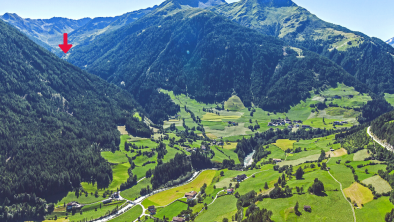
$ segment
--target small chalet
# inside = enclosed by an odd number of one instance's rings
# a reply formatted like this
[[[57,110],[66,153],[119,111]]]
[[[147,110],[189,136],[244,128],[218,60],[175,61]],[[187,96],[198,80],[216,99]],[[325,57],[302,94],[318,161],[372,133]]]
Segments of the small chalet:
[[[217,145],[222,146],[225,144],[222,142],[218,142]]]
[[[173,217],[172,222],[185,222],[185,219],[180,217]]]
[[[334,123],[332,124],[337,125],[343,125],[343,123],[338,121],[334,121]]]
[[[248,177],[244,174],[240,175],[238,175],[236,176],[236,180],[239,182],[247,178]]]
[[[212,143],[214,146],[216,144],[216,140],[215,139]]]
[[[347,124],[349,122],[345,121],[340,122],[343,124]]]
[[[204,150],[206,150],[206,146],[205,145],[201,145],[201,149]]]
[[[153,205],[148,207],[148,210],[152,216],[153,215],[157,212],[156,211],[155,206]]]
[[[197,194],[197,192],[195,191],[190,191],[192,192],[185,193],[185,198],[186,196],[187,200],[192,200]]]
[[[293,128],[293,125],[289,125],[288,127],[289,129]]]
[[[232,194],[234,191],[234,189],[230,188],[231,189],[227,189],[227,194]]]
[[[74,209],[72,208],[77,209],[78,209],[83,207],[84,206],[80,204],[77,202],[73,201],[69,203],[68,202],[66,209],[68,211]]]
[[[273,161],[277,163],[277,162],[281,162],[283,160],[279,159],[273,159]]]
[[[274,125],[271,121],[270,123],[269,121],[268,126],[273,126]]]
[[[116,192],[112,194],[111,197],[112,198],[116,199],[119,198],[119,194],[120,193]]]
[[[311,206],[305,205],[304,206],[304,210],[307,211],[311,211]]]

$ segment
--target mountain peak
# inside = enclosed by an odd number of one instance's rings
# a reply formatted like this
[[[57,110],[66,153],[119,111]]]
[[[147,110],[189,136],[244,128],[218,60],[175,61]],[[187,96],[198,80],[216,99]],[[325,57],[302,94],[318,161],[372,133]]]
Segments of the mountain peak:
[[[264,5],[270,7],[283,7],[296,6],[296,4],[291,0],[257,0],[258,3],[262,5]]]
[[[15,13],[6,13],[2,16],[0,16],[0,18],[4,19],[5,20],[22,20],[22,18],[18,15]]]
[[[220,5],[223,4],[227,4],[225,0],[172,0],[172,1],[177,3],[181,5],[187,5],[191,7],[199,8],[203,8]]]

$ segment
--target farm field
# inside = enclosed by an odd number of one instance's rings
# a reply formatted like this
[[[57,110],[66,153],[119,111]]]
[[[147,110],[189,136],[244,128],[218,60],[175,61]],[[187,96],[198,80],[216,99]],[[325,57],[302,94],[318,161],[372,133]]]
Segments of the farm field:
[[[278,147],[284,151],[288,149],[293,149],[293,144],[297,141],[285,139],[280,139],[276,141],[277,142],[273,144]]]
[[[176,216],[183,210],[187,210],[188,206],[187,204],[179,201],[175,201],[175,202],[163,208],[158,208],[157,212],[155,216],[155,217],[159,218],[163,218],[164,216],[171,219]]]
[[[364,180],[362,180],[363,183],[367,185],[371,184],[375,189],[376,192],[379,193],[383,193],[391,191],[392,189],[390,185],[387,181],[383,179],[378,175],[377,175],[375,176],[374,176]]]
[[[143,201],[143,204],[145,207],[150,204],[154,204],[156,206],[164,206],[179,198],[183,197],[186,192],[189,192],[193,190],[198,191],[203,185],[205,182],[208,186],[210,184],[212,180],[216,173],[216,171],[214,170],[207,170],[201,173],[200,174],[196,179],[189,183],[182,186],[170,189],[154,195],[150,197]],[[150,203],[148,204],[145,203]]]
[[[142,207],[140,205],[136,205],[125,213],[109,221],[112,222],[131,222],[135,220],[141,215],[142,211]]]
[[[354,212],[356,212],[356,217],[358,218],[362,218],[363,221],[368,222],[376,222],[385,221],[385,217],[386,213],[390,212],[394,207],[394,205],[389,201],[389,197],[385,197],[384,196],[365,204],[362,209],[358,209]]]
[[[213,221],[222,221],[224,217],[225,218],[230,219],[234,215],[237,210],[236,206],[237,198],[236,198],[232,195],[227,195],[217,199],[213,204],[208,207],[208,210],[204,211],[197,217],[195,221],[197,222],[202,221],[200,222]]]
[[[360,208],[365,204],[373,200],[373,195],[371,191],[367,188],[356,182],[354,182],[350,187],[346,188],[343,190],[346,196],[350,198],[352,203],[357,203],[357,206]]]

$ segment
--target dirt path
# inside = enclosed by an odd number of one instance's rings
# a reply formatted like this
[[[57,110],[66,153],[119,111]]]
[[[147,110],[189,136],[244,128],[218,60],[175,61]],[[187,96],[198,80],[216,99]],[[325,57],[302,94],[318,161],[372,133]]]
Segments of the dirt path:
[[[355,212],[353,206],[348,200],[345,195],[343,191],[342,184],[333,176],[332,175],[329,171],[327,171],[330,176],[338,183],[339,183],[341,191],[343,195],[343,196],[345,199],[349,204],[352,210],[354,219],[354,222],[356,222],[356,217]],[[327,161],[327,163],[329,162],[331,158]]]

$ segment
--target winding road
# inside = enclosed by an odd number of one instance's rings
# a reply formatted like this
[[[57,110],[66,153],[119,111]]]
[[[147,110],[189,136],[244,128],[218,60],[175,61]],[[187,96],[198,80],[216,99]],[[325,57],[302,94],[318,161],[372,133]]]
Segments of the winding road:
[[[367,132],[368,134],[372,139],[383,147],[384,147],[388,150],[392,152],[394,152],[394,151],[391,145],[386,143],[385,143],[379,139],[374,135],[371,133],[370,128],[371,128],[370,125],[367,129]]]

